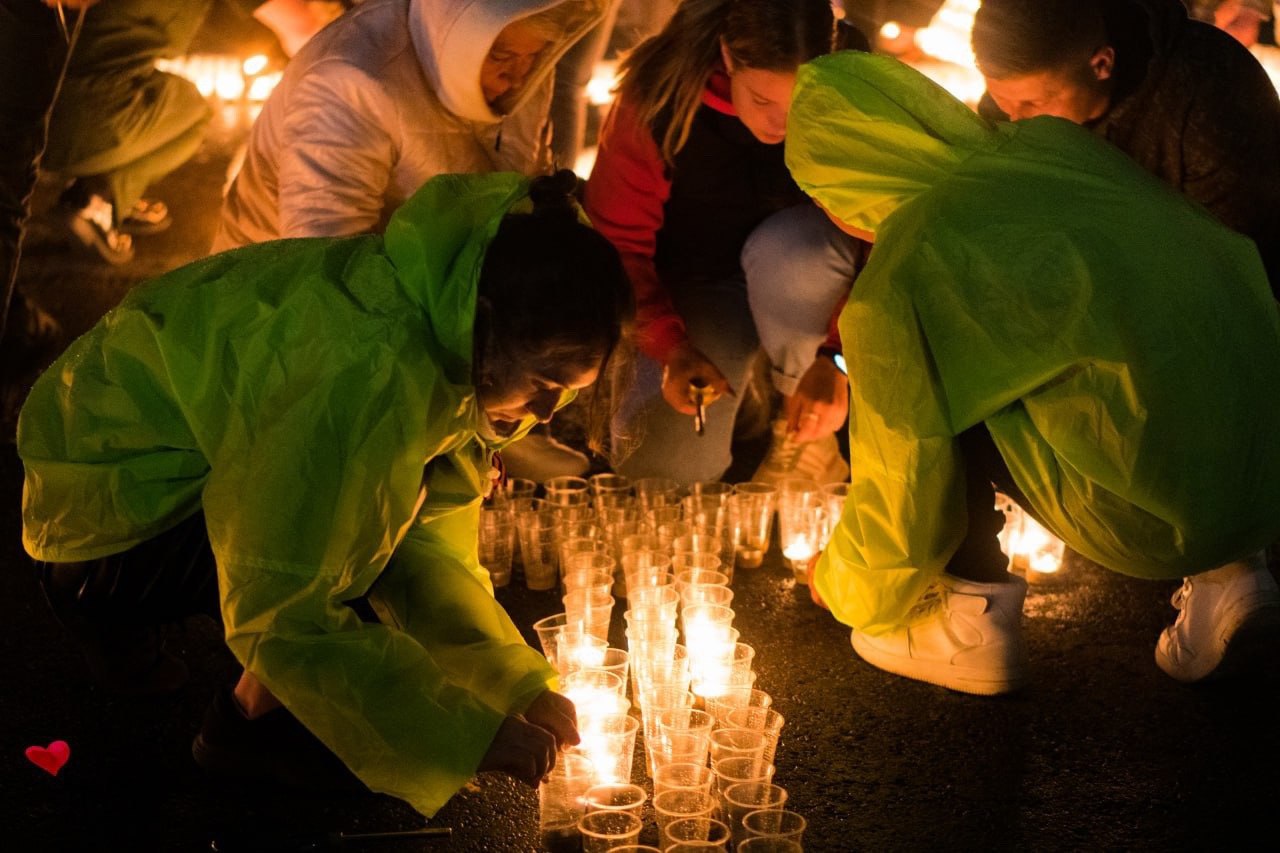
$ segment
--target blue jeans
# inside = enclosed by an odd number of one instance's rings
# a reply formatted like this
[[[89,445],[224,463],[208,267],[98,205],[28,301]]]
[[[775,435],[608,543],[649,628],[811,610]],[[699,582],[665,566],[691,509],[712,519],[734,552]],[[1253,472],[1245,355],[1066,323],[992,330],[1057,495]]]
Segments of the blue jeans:
[[[834,305],[849,291],[856,269],[859,242],[839,231],[815,206],[806,204],[776,212],[753,230],[741,253],[743,275],[718,279],[693,278],[666,282],[677,311],[685,321],[690,341],[716,365],[740,396],[722,398],[708,407],[704,436],[694,434],[692,419],[673,410],[661,396],[662,364],[640,355],[635,381],[614,425],[615,450],[635,447],[616,467],[628,477],[663,476],[686,482],[717,479],[729,468],[735,415],[749,379],[751,359],[762,346],[774,365],[773,382],[778,391],[789,396],[824,340]]]

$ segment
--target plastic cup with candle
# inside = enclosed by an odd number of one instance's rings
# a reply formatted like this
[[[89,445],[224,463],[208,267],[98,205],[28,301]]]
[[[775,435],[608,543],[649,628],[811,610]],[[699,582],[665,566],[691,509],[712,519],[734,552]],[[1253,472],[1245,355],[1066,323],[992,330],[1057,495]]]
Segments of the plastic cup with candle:
[[[585,570],[599,573],[608,577],[611,585],[617,565],[615,558],[608,552],[594,550],[590,551],[579,551],[568,555],[570,560],[564,567],[564,575],[574,571]]]
[[[717,807],[717,800],[707,792],[684,789],[673,789],[655,795],[653,803],[660,834],[665,833],[666,827],[675,820],[692,817],[711,818]]]
[[[827,514],[820,495],[812,494],[796,495],[792,501],[779,505],[779,526],[783,555],[788,565],[792,570],[797,583],[804,585],[809,583],[808,571],[811,560],[821,549],[825,540]]]
[[[807,826],[807,820],[797,812],[779,808],[753,810],[742,817],[742,824],[746,838],[758,837],[780,839],[792,839],[799,843]]]
[[[726,586],[695,584],[685,587],[680,597],[682,607],[701,604],[710,604],[731,607],[734,595],[733,590]]]
[[[741,676],[752,672],[755,655],[755,647],[739,642],[720,644],[711,644],[696,660],[696,665],[691,665],[692,691],[705,700],[718,698],[731,692],[732,688],[742,684]]]
[[[579,719],[580,744],[573,748],[574,752],[587,756],[592,762],[594,778],[597,783],[618,784],[626,783],[631,779],[637,735],[641,721],[627,713],[628,703],[621,699],[613,708],[586,714]]]
[[[656,477],[637,478],[633,483],[633,490],[637,500],[646,511],[665,506],[678,506],[684,489],[679,482],[672,478]]]
[[[645,507],[645,517],[657,536],[659,527],[675,523],[683,523],[683,511],[678,499],[672,504]],[[669,547],[669,540],[663,547]]]
[[[712,497],[723,503],[734,490],[734,485],[718,480],[702,480],[690,484],[687,489],[688,495],[701,498]]]
[[[604,662],[607,651],[607,642],[601,638],[586,633],[581,625],[567,625],[552,639],[556,649],[556,659],[552,664],[562,676],[583,669],[597,668]]]
[[[721,798],[725,822],[729,825],[733,842],[738,843],[749,835],[743,827],[743,819],[749,812],[765,809],[782,809],[787,801],[787,791],[779,785],[762,782],[745,782],[731,785],[722,791]]]
[[[691,657],[696,660],[702,650],[727,642],[735,614],[731,608],[712,604],[702,604],[685,608],[681,615],[682,627],[685,645],[689,648]]]
[[[617,846],[637,842],[643,825],[640,818],[627,812],[615,811],[597,811],[584,814],[578,821],[578,827],[581,837],[583,853],[607,853]]]
[[[656,524],[655,530],[664,549],[671,552],[673,542],[679,538],[694,533],[694,525],[682,520],[668,521]]]
[[[695,849],[704,850],[715,848],[724,849],[730,839],[730,830],[728,825],[718,819],[707,817],[688,817],[675,820],[668,823],[664,831],[664,843],[668,845],[668,851],[674,845],[682,845],[695,844]]]
[[[648,647],[633,647],[633,652],[636,656],[631,667],[634,693],[639,698],[648,687],[657,684],[672,684],[680,686],[682,690],[688,691],[690,684],[690,676],[687,649],[682,645],[672,643],[670,647],[670,652],[664,656],[650,656],[642,654]]]
[[[581,621],[587,632],[607,641],[614,600],[610,594],[598,591],[577,590],[565,594],[562,599],[569,622]]]
[[[684,552],[677,552],[672,555],[671,565],[677,592],[682,592],[685,587],[691,585],[710,585],[729,586],[729,576],[720,570],[720,559],[716,554]]]

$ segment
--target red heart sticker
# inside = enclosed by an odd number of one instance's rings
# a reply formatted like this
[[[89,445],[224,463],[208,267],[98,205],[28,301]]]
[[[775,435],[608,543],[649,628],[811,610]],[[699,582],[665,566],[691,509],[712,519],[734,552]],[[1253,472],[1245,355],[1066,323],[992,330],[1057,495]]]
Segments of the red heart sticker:
[[[25,752],[27,759],[50,774],[56,776],[70,757],[70,746],[64,741],[58,740],[51,743],[46,747],[34,746],[28,747]]]

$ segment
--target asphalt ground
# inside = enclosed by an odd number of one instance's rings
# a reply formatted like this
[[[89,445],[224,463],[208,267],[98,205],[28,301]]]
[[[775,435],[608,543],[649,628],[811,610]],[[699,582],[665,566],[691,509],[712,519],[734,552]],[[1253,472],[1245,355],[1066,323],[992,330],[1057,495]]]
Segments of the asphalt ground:
[[[757,648],[758,683],[787,719],[778,752],[776,781],[789,790],[789,805],[809,818],[806,844],[809,850],[1274,850],[1280,791],[1280,734],[1275,723],[1280,670],[1273,655],[1237,680],[1188,688],[1169,679],[1152,662],[1154,638],[1175,613],[1167,601],[1176,584],[1139,581],[1107,572],[1074,557],[1053,582],[1032,586],[1023,622],[1030,653],[1031,685],[1018,695],[993,700],[968,696],[884,674],[855,658],[845,630],[794,586],[775,548],[759,570],[738,572],[734,604],[743,641]],[[151,701],[119,699],[89,684],[77,654],[48,613],[19,540],[20,466],[10,444],[0,448],[0,849],[15,851],[209,850],[212,841],[251,841],[261,849],[297,849],[295,841],[333,832],[386,832],[420,827],[429,823],[403,803],[381,796],[335,798],[221,785],[207,779],[190,758],[190,743],[213,692],[234,680],[238,670],[212,621],[195,619],[173,633],[168,643],[192,670],[192,681],[174,697]],[[153,190],[173,208],[177,224],[165,234],[139,239],[137,259],[112,269],[67,245],[55,221],[37,221],[33,227],[20,285],[63,324],[63,345],[88,327],[135,284],[204,254],[213,230],[223,175],[240,130],[216,122],[202,153]],[[462,791],[428,824],[453,828],[449,841],[342,845],[350,851],[526,851],[538,847],[536,793],[504,777],[485,775]],[[497,595],[532,643],[531,622],[559,609],[557,597],[512,586]],[[24,759],[24,749],[62,739],[71,745],[71,758],[53,778]],[[50,205],[58,187],[46,182],[36,197],[37,212]]]

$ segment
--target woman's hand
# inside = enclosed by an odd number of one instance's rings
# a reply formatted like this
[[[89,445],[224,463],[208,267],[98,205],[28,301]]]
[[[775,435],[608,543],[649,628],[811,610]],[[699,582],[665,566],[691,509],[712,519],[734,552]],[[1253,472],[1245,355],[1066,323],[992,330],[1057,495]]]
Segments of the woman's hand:
[[[847,378],[828,357],[818,356],[802,376],[793,394],[785,400],[784,414],[789,432],[797,442],[808,442],[824,437],[838,430],[848,414],[849,395]]]
[[[707,402],[713,400],[724,394],[735,394],[727,379],[708,358],[689,342],[685,342],[673,349],[664,367],[662,391],[664,399],[677,411],[686,415],[694,415],[696,409],[689,397],[689,384],[695,380],[708,389]]]
[[[554,736],[558,749],[579,744],[580,738],[576,723],[576,710],[572,702],[562,695],[548,689],[539,694],[522,715],[525,720],[546,730]]]
[[[531,787],[536,787],[555,765],[557,750],[556,738],[551,732],[520,717],[512,715],[505,718],[477,768],[481,772],[488,771],[503,772]]]

